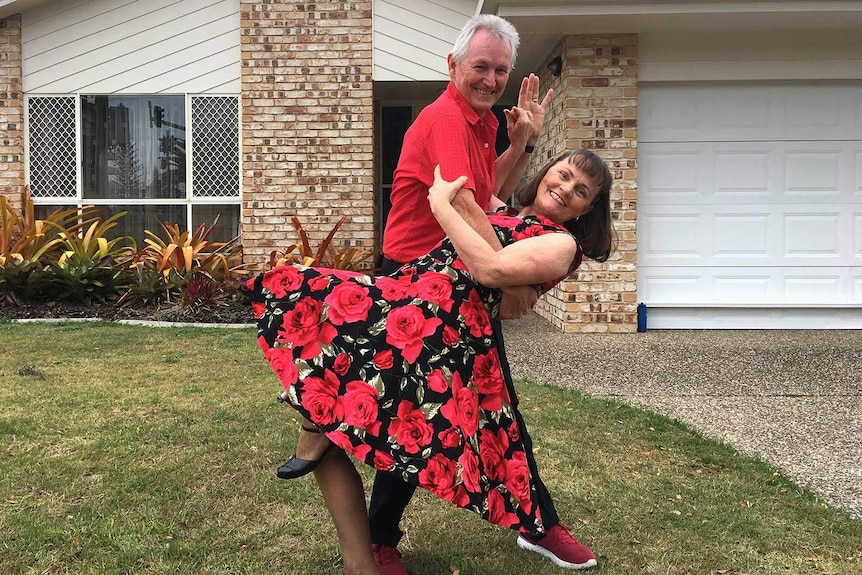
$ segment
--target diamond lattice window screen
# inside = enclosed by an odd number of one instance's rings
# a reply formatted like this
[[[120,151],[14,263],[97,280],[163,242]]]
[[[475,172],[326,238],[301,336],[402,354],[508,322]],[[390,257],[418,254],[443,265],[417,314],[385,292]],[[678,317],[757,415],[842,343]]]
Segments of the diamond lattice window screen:
[[[35,198],[76,198],[77,172],[76,130],[76,100],[74,96],[63,97],[32,97],[28,99],[29,178],[31,196]]]
[[[200,96],[191,98],[192,124],[192,151],[193,197],[238,197],[240,188],[239,167],[239,126],[238,122],[239,106],[239,98],[232,96]]]

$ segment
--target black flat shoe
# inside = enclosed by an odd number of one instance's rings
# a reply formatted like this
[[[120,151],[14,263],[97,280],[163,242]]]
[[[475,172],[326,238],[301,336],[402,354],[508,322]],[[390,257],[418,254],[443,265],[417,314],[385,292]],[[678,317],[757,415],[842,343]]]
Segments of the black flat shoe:
[[[287,480],[302,477],[314,471],[318,466],[322,458],[315,460],[306,460],[298,458],[294,456],[278,468],[276,474],[278,478]],[[321,434],[322,432],[318,427],[310,428],[304,425],[300,427],[305,432]],[[324,456],[332,445],[330,444],[324,452]]]
[[[305,460],[293,457],[278,468],[276,474],[278,478],[287,480],[301,477],[313,472],[318,466],[321,460]]]

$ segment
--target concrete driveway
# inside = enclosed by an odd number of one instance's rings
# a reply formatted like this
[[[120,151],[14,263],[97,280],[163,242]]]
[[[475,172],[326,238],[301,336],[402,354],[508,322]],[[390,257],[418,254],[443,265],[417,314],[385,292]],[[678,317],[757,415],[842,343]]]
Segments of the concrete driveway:
[[[743,452],[769,462],[852,517],[862,520],[862,331],[826,330],[663,330],[634,334],[563,334],[534,313],[523,320],[504,322],[507,355],[515,378],[523,378],[580,390],[594,397],[609,397],[677,419],[711,437],[722,440]]]

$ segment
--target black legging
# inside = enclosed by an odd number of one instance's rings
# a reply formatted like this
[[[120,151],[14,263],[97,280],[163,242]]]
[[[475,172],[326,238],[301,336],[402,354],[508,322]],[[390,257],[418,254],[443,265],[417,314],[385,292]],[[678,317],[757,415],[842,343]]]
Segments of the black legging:
[[[377,471],[372,489],[369,511],[369,524],[372,543],[396,547],[403,534],[399,527],[400,520],[415,491],[417,486],[403,481],[397,472]],[[517,408],[518,402],[507,360],[500,321],[493,319],[491,323],[502,371],[521,433],[530,471],[536,487],[538,500],[544,527],[547,529],[558,523],[559,519],[551,497],[540,478],[532,451],[532,442],[524,422]],[[383,257],[380,271],[385,275],[392,274],[403,265]]]

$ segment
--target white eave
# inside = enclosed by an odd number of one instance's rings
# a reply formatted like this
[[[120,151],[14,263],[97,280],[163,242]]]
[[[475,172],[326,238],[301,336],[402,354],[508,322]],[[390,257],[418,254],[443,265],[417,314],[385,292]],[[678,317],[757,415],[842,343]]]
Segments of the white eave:
[[[25,11],[25,10],[43,3],[48,0],[0,0],[0,19]]]
[[[663,34],[667,33],[712,34],[729,31],[736,32],[767,31],[771,33],[782,32],[828,31],[838,35],[858,36],[862,26],[862,0],[748,0],[744,1],[688,0],[484,0],[480,11],[496,14],[512,22],[521,34],[518,68],[528,70],[540,67],[563,36],[581,34]],[[806,36],[800,35],[801,42]]]

